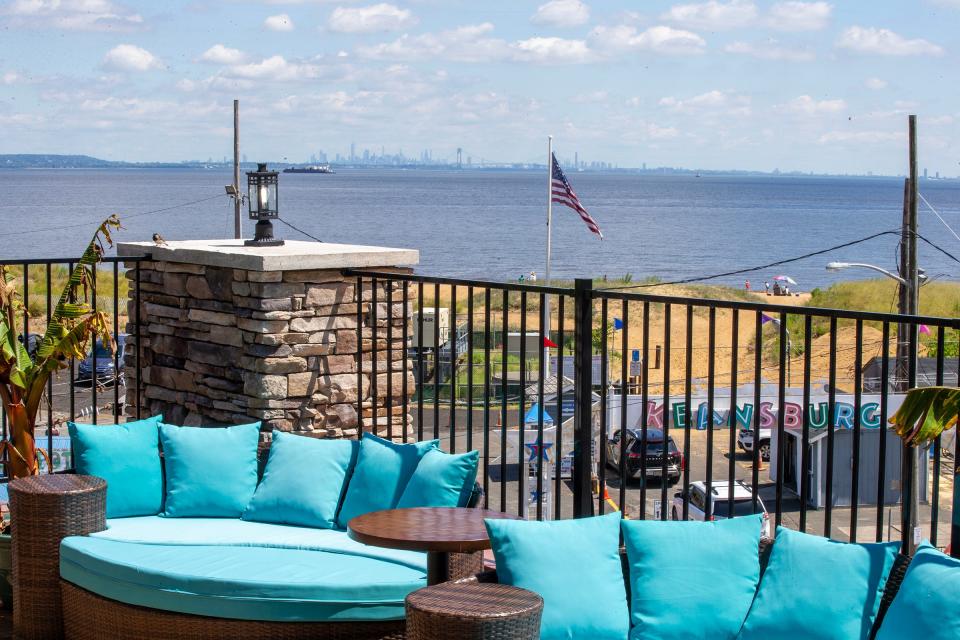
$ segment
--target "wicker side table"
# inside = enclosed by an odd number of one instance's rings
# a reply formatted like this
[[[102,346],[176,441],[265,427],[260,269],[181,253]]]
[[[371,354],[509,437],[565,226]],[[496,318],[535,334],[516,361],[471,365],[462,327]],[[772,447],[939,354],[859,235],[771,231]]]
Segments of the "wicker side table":
[[[59,571],[59,544],[64,537],[75,535],[84,535],[105,529],[106,481],[89,475],[37,475],[14,480],[9,485],[12,536],[12,580],[14,596],[13,623],[16,637],[25,640],[63,638],[63,631]]]
[[[494,583],[455,583],[447,582],[415,591],[406,597],[407,631],[407,640],[434,640],[438,638],[455,638],[463,640],[538,640],[540,633],[540,622],[544,600],[538,595],[525,589]]]

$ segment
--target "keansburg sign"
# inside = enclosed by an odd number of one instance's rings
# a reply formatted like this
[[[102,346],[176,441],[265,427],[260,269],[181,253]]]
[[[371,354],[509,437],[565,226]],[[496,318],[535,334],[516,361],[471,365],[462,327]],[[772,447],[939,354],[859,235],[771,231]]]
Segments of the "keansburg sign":
[[[753,428],[755,413],[761,428],[776,428],[778,421],[778,401],[776,396],[763,395],[759,406],[754,406],[753,395],[749,393],[748,400],[738,402],[733,412],[728,397],[715,397],[712,415],[705,397],[692,397],[689,411],[691,427],[704,431],[711,425],[715,428],[726,428],[732,425],[738,428]],[[855,422],[856,407],[854,395],[836,394],[832,417],[827,396],[813,396],[806,408],[810,429],[824,429],[831,422],[836,429],[853,429]],[[687,405],[683,400],[671,401],[669,409],[665,411],[662,399],[647,398],[646,427],[662,428],[666,420],[670,428],[686,428]],[[880,427],[881,399],[880,394],[862,394],[860,404],[860,424],[862,428],[873,429]],[[791,397],[784,404],[784,425],[786,429],[799,430],[803,425],[804,408],[797,398]],[[643,396],[627,394],[627,427],[642,428]],[[607,403],[607,423],[610,433],[620,428],[620,394],[610,394]],[[889,394],[887,400],[887,415],[891,417],[903,402],[904,394]]]

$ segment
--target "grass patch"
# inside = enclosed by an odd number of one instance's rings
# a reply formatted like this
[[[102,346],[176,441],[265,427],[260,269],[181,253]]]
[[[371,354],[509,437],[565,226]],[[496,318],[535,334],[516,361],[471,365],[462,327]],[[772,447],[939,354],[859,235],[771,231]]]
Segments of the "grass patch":
[[[47,297],[48,293],[47,270],[46,265],[30,265],[27,270],[27,293],[26,306],[31,319],[45,320],[48,310]],[[111,316],[116,310],[114,306],[114,286],[112,265],[103,265],[97,271],[96,287],[97,295],[97,308]],[[54,307],[69,277],[67,265],[50,265],[50,304]],[[124,276],[124,270],[120,267],[117,282],[118,287],[117,296],[121,310],[121,314],[125,313],[126,300],[128,295],[129,283]],[[20,266],[7,267],[8,280],[14,283],[19,294],[24,295],[24,267]]]

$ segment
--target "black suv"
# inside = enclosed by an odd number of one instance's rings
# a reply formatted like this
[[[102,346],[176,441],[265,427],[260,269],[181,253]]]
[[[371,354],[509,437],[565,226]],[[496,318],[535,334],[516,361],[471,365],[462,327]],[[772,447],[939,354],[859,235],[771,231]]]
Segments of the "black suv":
[[[664,435],[662,430],[648,427],[646,431],[646,452],[643,451],[643,439],[642,430],[638,428],[626,429],[626,456],[624,468],[629,478],[639,478],[644,470],[647,479],[660,478],[663,472]],[[672,437],[668,437],[666,444],[666,469],[668,481],[674,482],[678,480],[684,468],[684,458]],[[620,467],[621,439],[621,432],[617,430],[607,442],[607,463],[619,471]]]

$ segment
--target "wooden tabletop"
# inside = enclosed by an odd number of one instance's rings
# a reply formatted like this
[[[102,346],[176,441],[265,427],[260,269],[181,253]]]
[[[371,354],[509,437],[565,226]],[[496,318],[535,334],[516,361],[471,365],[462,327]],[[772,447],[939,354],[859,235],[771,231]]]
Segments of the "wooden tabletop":
[[[467,553],[489,549],[490,545],[483,519],[518,519],[517,516],[491,510],[472,508],[409,508],[377,511],[358,516],[348,522],[348,535],[353,539],[368,545],[404,550]]]

